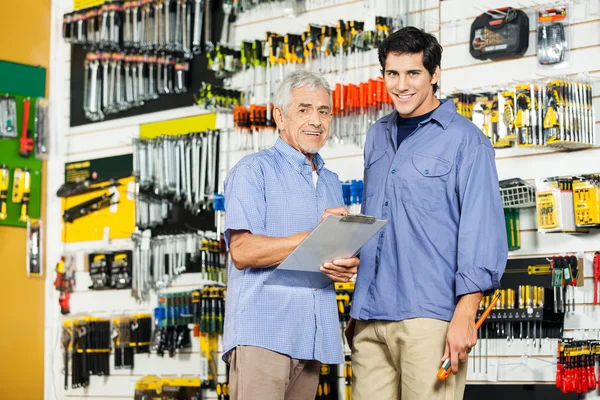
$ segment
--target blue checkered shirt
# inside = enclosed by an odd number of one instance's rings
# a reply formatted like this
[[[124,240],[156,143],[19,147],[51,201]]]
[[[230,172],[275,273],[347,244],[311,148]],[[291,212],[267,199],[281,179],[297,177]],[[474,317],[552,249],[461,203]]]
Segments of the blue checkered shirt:
[[[251,268],[239,270],[230,262],[224,329],[223,360],[228,361],[228,352],[237,346],[244,345],[256,346],[287,355],[295,359],[314,360],[329,364],[344,363],[335,293],[333,284],[319,290],[307,288],[264,285],[264,281],[274,268]],[[286,237],[300,232],[313,230],[317,225],[325,209],[343,206],[342,191],[338,176],[325,168],[323,159],[317,154],[313,159],[319,177],[316,189],[312,177],[312,168],[305,156],[279,138],[273,147],[245,157],[231,170],[225,182],[225,239],[229,245],[231,230],[247,230],[254,234],[272,237]]]

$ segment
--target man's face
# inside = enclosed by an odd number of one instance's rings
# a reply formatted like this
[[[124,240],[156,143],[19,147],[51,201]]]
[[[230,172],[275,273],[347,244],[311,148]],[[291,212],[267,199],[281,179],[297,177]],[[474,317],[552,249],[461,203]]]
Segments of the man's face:
[[[331,109],[329,101],[329,97],[325,89],[317,89],[315,90],[305,87],[296,88],[291,91],[292,100],[289,106],[286,114],[279,107],[275,108],[274,115],[281,138],[288,144],[305,155],[311,157],[319,151],[324,145],[328,138],[331,119]]]
[[[396,109],[401,116],[407,118],[419,116],[431,111],[437,104],[433,91],[432,85],[438,82],[439,78],[439,65],[432,76],[422,63],[422,53],[414,54],[408,54],[388,53],[383,74],[387,91],[391,97]]]

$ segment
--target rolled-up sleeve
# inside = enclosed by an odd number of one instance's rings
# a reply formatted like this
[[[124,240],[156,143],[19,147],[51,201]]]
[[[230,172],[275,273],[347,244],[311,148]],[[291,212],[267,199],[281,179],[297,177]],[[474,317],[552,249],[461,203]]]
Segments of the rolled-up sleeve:
[[[499,282],[506,266],[508,251],[504,214],[499,189],[498,177],[495,164],[494,149],[483,143],[477,145],[470,149],[458,166],[458,193],[461,212],[458,239],[458,266],[456,276],[456,296],[478,292],[488,292],[499,287]]]
[[[230,232],[233,230],[247,230],[254,234],[265,235],[266,231],[265,226],[266,205],[264,181],[259,166],[243,163],[235,166],[231,171],[225,181],[224,197],[225,199],[225,239],[228,245],[230,241]]]

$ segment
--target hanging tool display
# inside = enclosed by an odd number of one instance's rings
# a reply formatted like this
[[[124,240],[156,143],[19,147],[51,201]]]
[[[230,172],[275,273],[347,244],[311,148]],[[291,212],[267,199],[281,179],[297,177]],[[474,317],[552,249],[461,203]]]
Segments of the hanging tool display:
[[[154,310],[154,318],[155,324],[152,343],[152,350],[162,357],[167,351],[170,357],[174,357],[176,352],[182,350],[191,348],[191,333],[189,325],[193,323],[192,302],[191,292],[182,292],[178,293],[170,293],[160,294],[158,298],[158,305]]]
[[[59,299],[59,305],[61,308],[61,314],[65,315],[70,313],[70,306],[69,302],[70,298],[70,293],[72,293],[75,286],[75,264],[74,257],[70,255],[61,256],[61,258],[55,267],[56,275],[55,280],[53,284],[56,290],[60,292]]]
[[[16,100],[14,96],[5,95],[0,97],[0,138],[16,138],[18,134],[17,116],[16,107]]]
[[[88,52],[84,62],[84,100],[83,107],[86,118],[92,121],[98,121],[104,119],[105,115],[118,113],[132,108],[139,107],[150,101],[158,99],[162,95],[187,92],[188,88],[190,69],[189,61],[164,53],[154,54],[112,52]]]
[[[132,278],[132,289],[134,297],[140,300],[146,300],[151,292],[160,290],[168,287],[184,272],[199,271],[203,280],[226,283],[226,271],[228,260],[227,251],[223,240],[218,240],[215,232],[200,232],[165,235],[151,237],[150,229],[133,235],[134,248]]]
[[[134,369],[134,354],[149,353],[150,349],[152,330],[152,322],[150,314],[134,314],[127,316],[119,316],[112,319],[112,337],[114,352],[114,365],[115,369]]]
[[[58,189],[57,194],[58,197],[65,198],[98,191],[103,190],[109,189],[114,186],[121,186],[119,179],[125,177],[121,177],[117,178],[100,179],[92,180],[87,180],[79,182],[73,183],[65,183]]]
[[[596,361],[600,355],[600,342],[587,340],[578,341],[568,338],[558,341],[557,367],[556,374],[556,387],[560,389],[564,394],[569,393],[574,393],[583,394],[596,391],[600,376],[596,377]]]
[[[597,226],[597,225],[584,223],[591,220],[589,218],[595,214],[596,208],[597,200],[587,197],[588,194],[596,195],[594,187],[585,186],[587,179],[583,177],[579,178],[567,177],[549,177],[536,179],[536,184],[537,190],[536,195],[537,217],[538,232],[550,233],[551,232],[589,232],[588,228]],[[574,182],[578,183],[578,191],[573,192]],[[577,207],[574,205],[577,200]]]
[[[205,109],[215,111],[230,111],[234,110],[235,106],[239,105],[243,103],[243,92],[218,86],[213,85],[209,83],[202,82],[199,92],[194,95],[194,101],[196,105],[199,105]]]
[[[19,221],[26,223],[29,218],[29,202],[30,198],[31,176],[30,170],[27,168],[15,168],[13,172],[12,203],[21,204],[21,210],[19,218]]]
[[[343,374],[345,390],[344,393],[344,400],[352,400],[352,368],[351,355],[345,355],[345,361],[343,367]]]
[[[535,206],[535,185],[527,182],[519,178],[513,178],[500,181],[499,183],[504,211],[507,236],[509,250],[517,250],[521,248],[520,233],[520,209]]]
[[[63,327],[62,344],[64,352],[65,378],[65,390],[68,389],[69,355],[71,355],[71,376],[72,382],[71,387],[74,389],[81,387],[88,387],[90,383],[90,376],[95,375],[102,376],[106,376],[110,374],[109,362],[109,356],[111,352],[111,337],[110,320],[94,317],[87,316],[63,321]]]
[[[600,252],[596,252],[594,255],[593,260],[593,267],[594,289],[594,304],[600,304],[599,296],[598,296],[600,276]]]
[[[584,175],[573,178],[573,195],[575,219],[575,223],[577,227],[600,227],[600,175],[595,174],[593,175]]]
[[[134,140],[133,144],[134,162],[134,175],[138,184],[138,192],[136,198],[136,224],[140,229],[159,226],[164,224],[168,217],[169,205],[178,204],[182,205],[193,214],[199,214],[206,211],[212,211],[214,194],[218,190],[220,131],[206,131],[177,136],[161,136],[155,139],[141,140]]]
[[[350,319],[350,313],[352,298],[354,292],[355,282],[335,282],[336,299],[338,308],[338,312],[341,330],[341,334],[343,343],[346,344],[346,339],[344,333]]]
[[[77,219],[84,217],[96,211],[118,204],[117,196],[115,196],[116,191],[113,189],[110,191],[91,199],[65,210],[63,213],[63,221],[67,223],[71,223]]]
[[[37,276],[35,277],[43,276],[43,256],[42,251],[43,247],[42,244],[43,240],[42,235],[43,231],[42,226],[42,221],[39,219],[33,219],[27,218],[26,236],[27,238],[26,246],[27,250],[26,255],[26,271],[28,277]]]
[[[37,98],[35,102],[35,115],[34,119],[35,125],[35,158],[42,160],[47,160],[49,151],[49,134],[50,136],[49,127],[49,101],[44,98]]]
[[[382,78],[377,78],[356,84],[337,84],[332,91],[333,107],[333,118],[331,124],[331,138],[328,142],[329,146],[348,144],[362,147],[364,143],[369,126],[378,119],[391,112],[394,108],[393,103],[386,90]],[[234,109],[234,122],[237,138],[229,144],[230,151],[238,150],[255,152],[272,145],[276,136],[275,125],[268,107],[253,104],[249,106],[239,106]]]
[[[559,80],[535,81],[516,85],[510,89],[505,85],[497,92],[467,94],[463,93],[448,94],[447,98],[454,100],[458,112],[478,125],[496,148],[509,147],[515,142],[519,147],[542,146],[552,146],[570,148],[589,147],[595,144],[595,129],[592,86],[588,81],[575,79]]]
[[[7,206],[8,189],[9,187],[10,171],[7,165],[3,164],[0,167],[0,220],[4,220],[8,217]]]

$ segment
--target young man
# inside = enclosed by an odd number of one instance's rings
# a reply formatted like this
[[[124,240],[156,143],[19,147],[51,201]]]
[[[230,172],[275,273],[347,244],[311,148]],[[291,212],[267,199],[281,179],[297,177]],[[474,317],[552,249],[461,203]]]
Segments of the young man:
[[[320,76],[304,71],[296,71],[284,78],[275,96],[274,118],[280,133],[274,147],[245,157],[232,169],[225,183],[226,239],[229,243],[231,259],[226,306],[224,337],[224,359],[230,363],[231,400],[261,400],[265,399],[314,400],[319,380],[320,363],[334,364],[343,362],[337,307],[333,284],[322,290],[299,287],[274,286],[263,283],[274,267],[281,263],[323,218],[331,214],[345,214],[341,185],[336,174],[326,169],[318,152],[327,141],[332,114],[330,86]],[[359,261],[355,257],[324,264],[320,269],[334,281],[347,281],[356,273]]]
[[[462,399],[465,385],[467,355],[476,342],[475,316],[483,293],[498,287],[507,259],[507,241],[493,147],[489,141],[475,125],[457,113],[453,101],[439,101],[434,95],[438,87],[442,49],[435,37],[413,27],[406,27],[390,35],[379,47],[379,58],[387,91],[393,100],[396,110],[376,122],[368,132],[365,148],[365,157],[363,213],[390,220],[385,230],[363,247],[349,325],[346,334],[352,343],[353,395],[355,400]],[[437,381],[436,374],[445,357],[451,358],[453,374],[443,382]]]

